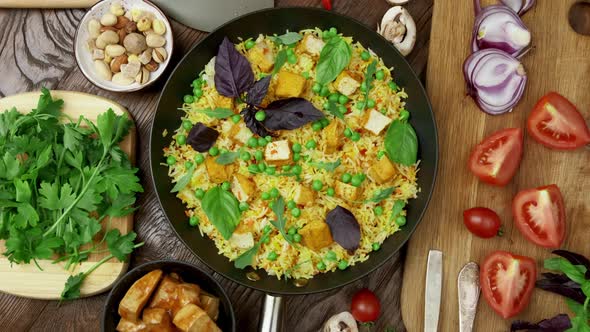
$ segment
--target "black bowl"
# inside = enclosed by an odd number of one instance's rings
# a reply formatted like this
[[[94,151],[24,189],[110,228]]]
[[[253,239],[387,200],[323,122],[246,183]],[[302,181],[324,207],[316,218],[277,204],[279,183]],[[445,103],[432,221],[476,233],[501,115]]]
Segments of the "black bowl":
[[[220,329],[225,332],[229,331],[236,332],[236,325],[234,311],[229,298],[219,283],[210,275],[198,267],[194,265],[178,261],[166,260],[147,262],[139,266],[126,273],[123,277],[118,280],[108,295],[102,314],[101,331],[106,332],[116,331],[115,330],[120,318],[118,311],[118,307],[120,302],[133,283],[149,272],[156,269],[160,269],[167,273],[176,273],[186,282],[197,284],[202,289],[208,293],[220,298],[220,308],[219,317],[217,323]]]

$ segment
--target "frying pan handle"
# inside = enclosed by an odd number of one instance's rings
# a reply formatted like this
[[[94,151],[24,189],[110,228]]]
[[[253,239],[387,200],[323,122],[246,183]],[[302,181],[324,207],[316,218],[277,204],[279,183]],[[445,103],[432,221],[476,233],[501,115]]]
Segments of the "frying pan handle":
[[[266,294],[263,300],[263,303],[260,322],[259,327],[259,332],[278,332],[282,331],[283,298],[278,296],[274,296]]]

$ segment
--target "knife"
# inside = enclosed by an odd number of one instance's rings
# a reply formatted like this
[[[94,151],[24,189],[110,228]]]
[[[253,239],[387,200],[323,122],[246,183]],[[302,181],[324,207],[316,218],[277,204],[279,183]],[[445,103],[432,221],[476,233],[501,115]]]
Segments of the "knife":
[[[427,265],[426,281],[425,300],[424,332],[436,332],[438,327],[439,314],[440,310],[442,287],[442,252],[438,250],[430,250],[429,253]]]
[[[470,332],[473,330],[473,326],[480,293],[480,285],[479,281],[480,275],[479,267],[475,262],[470,262],[463,267],[458,276],[458,291],[459,313],[460,332]]]

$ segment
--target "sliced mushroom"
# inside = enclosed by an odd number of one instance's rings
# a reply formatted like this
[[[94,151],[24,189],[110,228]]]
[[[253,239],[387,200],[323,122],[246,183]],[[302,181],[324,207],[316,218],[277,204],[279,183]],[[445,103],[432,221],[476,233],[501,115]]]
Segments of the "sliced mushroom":
[[[358,332],[358,327],[356,321],[350,312],[346,311],[333,316],[325,323],[321,332]]]
[[[394,44],[394,45],[400,52],[404,56],[408,55],[414,47],[416,39],[416,34],[417,32],[415,22],[407,10],[400,6],[396,6],[388,10],[383,17],[381,22],[381,26],[377,28],[377,32]]]
[[[389,4],[394,6],[399,5],[403,5],[408,3],[410,1],[408,0],[386,0]]]

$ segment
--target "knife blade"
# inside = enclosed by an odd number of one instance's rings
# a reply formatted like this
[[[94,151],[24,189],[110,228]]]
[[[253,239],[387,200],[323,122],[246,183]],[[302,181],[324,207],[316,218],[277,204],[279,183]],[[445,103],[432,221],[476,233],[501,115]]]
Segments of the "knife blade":
[[[425,303],[424,332],[436,332],[438,327],[442,288],[442,272],[443,266],[442,257],[443,253],[438,250],[430,250],[428,257],[426,277]]]
[[[473,326],[480,293],[480,285],[479,280],[480,274],[479,267],[475,262],[470,262],[465,265],[460,272],[458,278],[458,292],[460,332],[470,332],[473,330]]]

